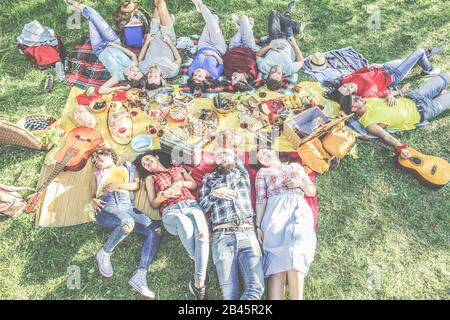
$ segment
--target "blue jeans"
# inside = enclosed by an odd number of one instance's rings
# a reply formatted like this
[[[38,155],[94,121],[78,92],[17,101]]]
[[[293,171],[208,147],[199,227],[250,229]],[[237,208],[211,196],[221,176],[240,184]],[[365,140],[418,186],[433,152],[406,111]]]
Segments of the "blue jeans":
[[[275,10],[270,13],[269,18],[268,29],[270,41],[271,40],[283,38],[286,38],[294,36],[294,32],[293,27],[294,22],[289,15],[283,15],[279,13]]]
[[[207,267],[209,252],[209,233],[207,224],[203,212],[196,201],[182,201],[163,210],[163,217],[162,218],[165,229],[171,234],[179,237],[185,249],[191,258],[195,263],[195,272],[194,279],[195,281],[204,282],[206,277]]]
[[[224,300],[239,300],[239,270],[244,281],[245,288],[243,293],[240,297],[241,300],[260,300],[264,290],[264,277],[262,263],[262,252],[254,231],[219,231],[214,232],[212,248],[214,264],[215,264],[220,285],[222,296]]]
[[[205,6],[207,5],[202,5],[201,12],[205,22],[205,26],[199,39],[198,44],[198,49],[205,48],[214,48],[218,51],[223,55],[227,52],[227,47],[225,39],[219,25],[219,19],[217,15],[212,14],[210,10]]]
[[[406,78],[408,74],[417,63],[424,71],[428,71],[432,70],[433,66],[429,61],[423,49],[419,49],[415,51],[404,60],[401,59],[388,62],[383,65],[383,69],[392,77],[393,81],[392,85],[396,85]]]
[[[119,243],[127,237],[131,231],[146,237],[141,252],[141,258],[138,268],[147,270],[151,264],[158,248],[160,240],[160,233],[156,232],[157,227],[156,223],[152,222],[150,218],[133,207],[128,194],[124,192],[113,192],[104,195],[99,199],[105,202],[104,206],[99,214],[96,215],[96,220],[99,225],[104,228],[113,229],[113,230],[103,247],[104,251],[111,253]]]
[[[417,108],[421,114],[421,121],[427,120],[427,121],[431,120],[450,108],[450,92],[443,95],[439,96],[440,92],[449,86],[450,80],[450,72],[442,73],[434,77],[427,81],[409,94],[410,98],[416,102]]]
[[[230,42],[229,49],[232,49],[238,47],[243,47],[255,50],[257,47],[255,41],[253,30],[253,29],[248,19],[241,19],[240,22],[239,30],[231,40]]]
[[[118,44],[121,44],[119,37],[109,25],[97,11],[90,7],[86,6],[82,11],[82,15],[89,21],[89,28],[90,40],[93,51],[97,56],[107,47],[109,42],[114,42]]]

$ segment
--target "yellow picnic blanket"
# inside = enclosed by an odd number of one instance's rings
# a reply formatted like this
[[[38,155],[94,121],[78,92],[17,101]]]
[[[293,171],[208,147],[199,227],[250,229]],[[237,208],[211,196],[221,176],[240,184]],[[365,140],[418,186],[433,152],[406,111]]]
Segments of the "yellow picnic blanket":
[[[91,198],[91,191],[90,187],[93,172],[90,160],[84,169],[78,172],[62,172],[48,187],[36,217],[36,225],[44,227],[59,227],[75,225],[92,221],[92,219],[84,208]],[[132,161],[137,155],[129,145],[123,146],[114,142],[109,132],[107,124],[107,112],[96,114],[97,120],[96,129],[101,132],[105,140],[106,145],[114,149],[123,161]],[[314,97],[317,102],[325,107],[324,113],[329,116],[336,115],[339,110],[338,104],[327,100],[323,97],[323,90],[317,82],[301,82],[299,85],[304,95]],[[76,97],[83,93],[83,89],[72,88],[61,118],[61,127],[66,133],[75,127],[71,119],[72,110],[77,106]],[[157,120],[149,118],[141,109],[136,109],[137,114],[133,119],[133,137],[147,133],[146,128],[150,125],[158,126]],[[151,208],[147,199],[145,187],[144,184],[136,195],[135,206],[153,219],[159,219],[159,212]],[[236,128],[246,135],[251,135],[247,131],[240,128],[240,122],[237,111],[224,115],[218,115],[219,121],[218,129]],[[253,95],[258,101],[278,98],[283,96],[270,91],[262,87]],[[279,151],[295,151],[295,147],[282,134],[275,143]],[[199,98],[195,99],[194,110],[207,109],[214,109],[212,99]],[[41,176],[38,185],[42,184],[55,168],[44,164],[41,171]],[[152,149],[159,149],[159,138],[153,134],[153,144]],[[214,143],[205,146],[205,151],[214,152]],[[268,94],[262,100],[259,96],[259,90],[263,90]],[[176,126],[177,124],[169,122],[169,126]],[[111,95],[105,99],[113,97]]]

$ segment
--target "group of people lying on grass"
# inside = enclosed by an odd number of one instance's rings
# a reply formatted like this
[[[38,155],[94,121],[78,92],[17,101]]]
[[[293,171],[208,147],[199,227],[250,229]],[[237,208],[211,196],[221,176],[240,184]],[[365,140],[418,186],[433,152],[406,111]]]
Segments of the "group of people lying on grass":
[[[140,264],[128,283],[145,297],[153,298],[155,294],[147,287],[147,271],[153,260],[159,244],[161,233],[156,223],[133,207],[133,191],[139,190],[140,180],[144,181],[149,202],[154,209],[159,209],[164,227],[167,232],[178,237],[189,256],[194,262],[194,276],[187,286],[197,300],[206,299],[209,279],[207,269],[211,240],[213,261],[215,265],[223,299],[230,300],[244,299],[257,300],[263,296],[267,277],[267,299],[284,299],[287,280],[290,299],[303,299],[304,278],[313,260],[316,244],[313,212],[304,197],[313,197],[317,194],[315,186],[300,164],[291,159],[282,160],[274,150],[262,149],[257,152],[259,170],[255,179],[256,202],[254,206],[251,197],[252,187],[249,174],[242,159],[234,152],[235,148],[219,148],[215,155],[215,169],[204,176],[201,185],[197,184],[185,167],[173,163],[171,157],[158,150],[139,155],[130,166],[117,166],[117,157],[112,149],[100,149],[93,155],[92,162],[95,169],[92,185],[92,204],[96,220],[100,227],[114,229],[96,256],[100,273],[105,277],[113,276],[111,256],[116,246],[133,231],[146,237],[142,247]],[[235,131],[227,130],[219,133],[218,138],[222,141],[237,141]],[[244,289],[240,292],[240,275],[243,279]],[[210,215],[209,223],[205,217],[206,212]],[[198,190],[198,198],[194,194],[194,190]]]
[[[153,221],[133,207],[133,192],[139,189],[140,179],[144,180],[149,200],[153,208],[159,208],[165,229],[171,234],[177,235],[194,263],[195,274],[188,287],[197,299],[205,299],[209,278],[206,272],[209,254],[210,229],[204,215],[210,213],[209,224],[212,228],[212,255],[224,299],[261,299],[267,278],[267,299],[280,299],[285,297],[285,282],[288,286],[291,299],[302,299],[304,278],[314,257],[316,238],[312,213],[304,198],[316,196],[316,188],[299,164],[280,160],[274,151],[265,149],[259,151],[258,157],[261,167],[256,178],[256,205],[252,206],[250,177],[241,160],[229,149],[220,150],[215,156],[216,170],[205,176],[200,187],[181,165],[174,165],[162,152],[154,151],[139,156],[134,162],[134,167],[116,166],[117,157],[111,149],[101,149],[92,158],[96,171],[93,179],[92,202],[98,224],[113,231],[97,256],[100,273],[107,278],[114,274],[110,258],[116,246],[133,231],[146,237],[141,254],[141,261],[129,284],[144,296],[152,298],[154,294],[147,286],[147,271],[154,258],[160,239],[160,232]],[[397,149],[404,158],[411,157],[405,146],[385,130],[408,130],[420,123],[434,118],[450,107],[450,93],[444,93],[450,82],[450,74],[432,66],[429,59],[444,50],[444,45],[427,50],[417,50],[404,60],[398,60],[379,65],[370,65],[339,80],[327,97],[338,102],[345,113],[355,113],[363,127]],[[294,36],[301,31],[301,25],[293,20],[290,15],[296,1],[290,3],[287,11],[283,15],[273,10],[269,17],[269,44],[260,49],[256,45],[253,33],[253,18],[231,16],[238,29],[228,47],[219,26],[219,19],[199,0],[192,0],[206,23],[198,43],[198,50],[188,70],[190,88],[195,95],[211,87],[223,75],[229,78],[236,91],[248,91],[260,71],[264,76],[269,90],[279,90],[283,78],[297,73],[303,66],[304,60]],[[107,23],[94,9],[71,0],[64,1],[79,11],[89,22],[90,39],[93,50],[111,74],[111,78],[100,89],[100,94],[108,94],[116,90],[142,86],[151,91],[165,86],[167,80],[178,75],[182,61],[176,46],[176,36],[173,25],[175,17],[169,13],[165,0],[154,0],[155,7],[150,29],[139,57],[122,46],[118,36]],[[423,76],[434,76],[412,92],[405,86],[399,90],[389,90],[400,83],[417,63],[422,69]],[[241,296],[239,288],[239,273],[243,279],[245,287]],[[200,188],[198,199],[192,192]]]
[[[418,49],[404,60],[395,60],[382,65],[374,64],[356,71],[335,83],[332,92],[326,93],[327,97],[340,103],[341,110],[348,114],[355,113],[363,127],[395,148],[406,158],[410,156],[406,146],[388,133],[385,129],[406,130],[413,129],[417,124],[434,118],[450,107],[450,94],[442,94],[449,83],[449,74],[433,67],[429,60],[433,56],[439,54],[446,48],[442,45],[426,50]],[[223,75],[227,77],[236,91],[247,91],[251,89],[251,82],[256,79],[259,71],[264,75],[266,87],[271,90],[280,89],[283,79],[296,73],[304,66],[304,59],[294,36],[302,30],[301,24],[292,19],[291,13],[297,1],[291,1],[286,12],[282,14],[274,10],[270,13],[268,26],[270,43],[258,51],[253,32],[254,19],[244,16],[231,15],[238,30],[228,47],[219,25],[219,19],[199,0],[192,0],[206,23],[198,43],[198,50],[188,70],[189,77],[188,84],[195,96],[199,96],[206,90],[215,86],[216,81]],[[90,39],[93,50],[111,74],[111,78],[99,90],[102,95],[121,89],[128,89],[132,87],[143,87],[152,90],[165,86],[167,80],[178,75],[182,61],[176,45],[177,38],[174,29],[174,16],[169,13],[165,0],[154,0],[155,7],[150,32],[147,36],[139,57],[129,50],[123,47],[118,36],[103,18],[92,8],[71,0],[65,0],[67,4],[80,11],[89,22]],[[389,90],[404,80],[408,74],[417,63],[422,69],[422,75],[434,77],[410,93],[409,86],[404,86],[399,90]],[[125,81],[127,85],[119,85]]]
[[[296,1],[290,3],[286,12],[282,14],[274,10],[269,17],[269,33],[270,43],[258,51],[253,32],[254,19],[244,16],[231,15],[238,30],[228,47],[219,25],[219,17],[215,15],[199,0],[191,0],[202,15],[206,25],[198,41],[198,50],[190,65],[188,73],[190,77],[188,84],[193,92],[203,92],[214,85],[223,74],[229,78],[235,90],[244,91],[251,89],[250,83],[257,78],[258,72],[264,73],[268,87],[273,90],[280,89],[282,79],[298,72],[303,66],[303,57],[294,36],[301,31],[301,24],[292,20],[290,15]],[[176,45],[177,39],[174,27],[175,16],[169,13],[165,0],[154,0],[154,11],[149,34],[146,35],[144,44],[139,56],[122,46],[119,37],[97,11],[90,7],[71,0],[64,0],[69,5],[80,12],[88,20],[91,46],[98,58],[110,73],[112,77],[98,90],[102,95],[118,90],[134,87],[143,87],[152,90],[165,86],[167,80],[178,75],[182,61]]]

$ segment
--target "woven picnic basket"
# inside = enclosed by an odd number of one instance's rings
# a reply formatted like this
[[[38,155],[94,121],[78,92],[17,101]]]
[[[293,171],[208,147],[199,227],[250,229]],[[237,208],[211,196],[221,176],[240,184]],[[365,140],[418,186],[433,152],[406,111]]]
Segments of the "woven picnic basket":
[[[28,148],[36,150],[41,150],[45,151],[48,150],[48,146],[42,143],[40,139],[41,136],[50,130],[59,126],[60,122],[59,120],[51,116],[42,114],[36,114],[27,116],[21,119],[17,124],[13,124],[4,120],[0,120],[0,143]]]

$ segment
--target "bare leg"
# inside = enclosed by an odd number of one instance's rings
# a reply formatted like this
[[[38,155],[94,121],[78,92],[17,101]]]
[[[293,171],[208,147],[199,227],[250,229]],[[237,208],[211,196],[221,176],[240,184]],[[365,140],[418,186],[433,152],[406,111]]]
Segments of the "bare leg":
[[[155,6],[157,6],[157,9],[159,13],[159,18],[161,22],[161,25],[166,26],[171,25],[173,21],[172,22],[172,18],[168,10],[165,0],[161,0],[159,1],[155,1]]]
[[[269,277],[268,284],[268,292],[267,296],[268,300],[284,300],[285,298],[285,291],[286,273],[277,273],[279,274],[274,274]]]
[[[287,272],[288,279],[288,283],[290,298],[292,300],[303,300],[304,298],[304,275],[303,273],[296,270],[291,270]]]

